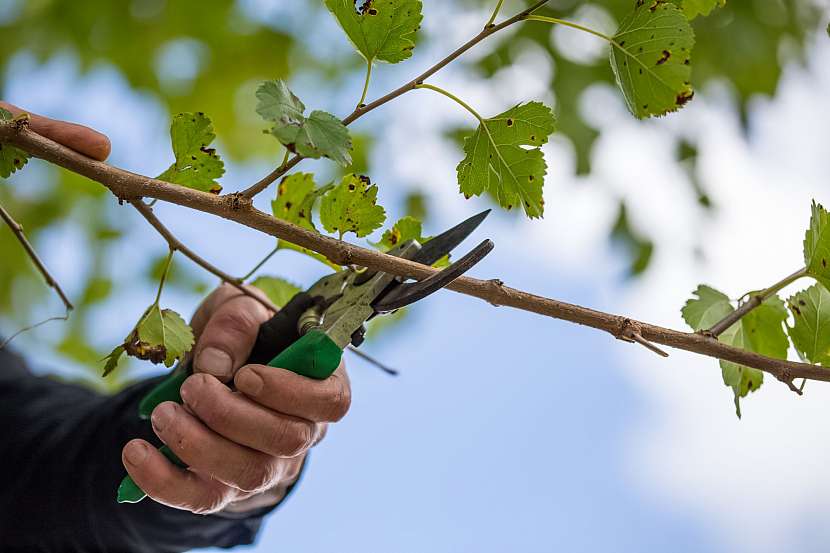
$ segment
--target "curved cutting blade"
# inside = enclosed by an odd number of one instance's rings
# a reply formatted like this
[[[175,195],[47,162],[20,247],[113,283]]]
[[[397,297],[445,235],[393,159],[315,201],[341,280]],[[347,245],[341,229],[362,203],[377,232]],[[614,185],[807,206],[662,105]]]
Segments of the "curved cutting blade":
[[[432,238],[422,245],[421,249],[412,260],[426,265],[431,265],[450,253],[456,247],[462,242],[481,224],[491,211],[489,209],[471,217],[448,230]]]
[[[492,241],[487,239],[461,258],[444,269],[421,281],[397,285],[371,305],[378,314],[396,310],[420,300],[440,289],[445,287],[459,277],[484,258],[493,249],[494,245]]]

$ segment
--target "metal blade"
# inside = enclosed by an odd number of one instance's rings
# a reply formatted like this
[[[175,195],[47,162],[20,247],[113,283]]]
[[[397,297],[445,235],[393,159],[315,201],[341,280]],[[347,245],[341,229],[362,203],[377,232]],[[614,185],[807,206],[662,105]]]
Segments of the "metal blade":
[[[420,300],[438,290],[447,286],[484,258],[493,249],[494,245],[492,241],[487,239],[461,258],[444,269],[421,281],[397,285],[372,305],[377,313],[390,312]]]
[[[448,254],[473,232],[483,221],[489,214],[491,210],[488,209],[468,219],[426,242],[412,260],[427,265],[431,265],[439,260]]]

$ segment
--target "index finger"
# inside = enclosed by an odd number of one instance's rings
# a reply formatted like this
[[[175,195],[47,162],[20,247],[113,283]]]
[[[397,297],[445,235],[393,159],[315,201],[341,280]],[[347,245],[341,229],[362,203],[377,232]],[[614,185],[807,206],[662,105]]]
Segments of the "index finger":
[[[30,116],[30,128],[37,133],[87,156],[99,161],[104,161],[110,155],[111,145],[109,138],[105,135],[88,127],[73,123],[47,118],[21,109],[16,106],[0,101],[0,107],[10,112],[15,116],[28,112]]]

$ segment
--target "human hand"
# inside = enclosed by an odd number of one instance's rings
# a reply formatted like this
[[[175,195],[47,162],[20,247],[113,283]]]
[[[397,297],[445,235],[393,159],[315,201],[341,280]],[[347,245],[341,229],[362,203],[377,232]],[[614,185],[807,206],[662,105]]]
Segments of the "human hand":
[[[156,407],[151,416],[154,432],[189,468],[179,469],[143,439],[132,440],[123,448],[122,459],[130,476],[152,499],[169,506],[205,514],[222,510],[243,511],[278,502],[299,474],[307,450],[324,438],[326,423],[341,420],[350,406],[350,389],[348,377],[342,364],[329,379],[316,381],[283,369],[259,365],[244,365],[257,336],[259,325],[273,315],[259,302],[225,284],[208,297],[194,315],[192,323],[198,341],[194,351],[194,374],[187,379],[180,390],[184,403],[165,402]],[[224,384],[232,379],[237,390],[233,391]]]
[[[28,112],[30,116],[30,128],[35,132],[78,152],[100,161],[104,161],[110,154],[111,148],[110,139],[103,134],[88,127],[73,123],[52,119],[31,113],[0,100],[0,107],[10,112],[15,116]]]

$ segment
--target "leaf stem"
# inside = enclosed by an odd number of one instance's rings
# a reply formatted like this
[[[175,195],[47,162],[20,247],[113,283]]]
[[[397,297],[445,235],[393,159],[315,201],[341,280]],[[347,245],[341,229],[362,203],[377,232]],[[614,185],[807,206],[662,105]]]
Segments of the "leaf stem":
[[[367,68],[364,85],[360,99],[357,104],[356,110],[362,107],[367,96],[369,86],[371,78],[373,65],[372,61],[367,61]]]
[[[416,89],[427,89],[432,90],[449,98],[461,106],[478,119],[481,124],[484,125],[484,119],[477,111],[468,104],[453,94],[446,90],[437,86],[426,83],[423,83],[415,86]]]
[[[166,259],[164,268],[160,279],[158,288],[155,300],[153,305],[158,306],[162,292],[172,264],[172,260],[175,253],[175,249],[173,247],[169,247],[168,255]]]
[[[498,0],[497,4],[492,14],[487,22],[484,27],[485,29],[491,26],[494,22],[499,13],[504,1],[505,0]]]
[[[717,337],[750,312],[786,286],[807,275],[806,267],[795,272],[765,289],[757,292],[749,293],[750,298],[725,317],[716,323],[704,333]]]
[[[368,104],[355,108],[352,113],[342,119],[342,123],[347,126],[367,113],[414,89],[420,84],[489,36],[514,24],[528,19],[536,11],[546,4],[551,0],[538,0],[529,7],[499,24],[488,26],[472,38],[422,73],[411,80]],[[249,199],[254,197],[287,172],[305,158],[300,155],[295,155],[288,162],[277,168],[253,185],[238,194]]]
[[[268,261],[275,255],[279,248],[279,245],[277,245],[261,260],[247,273],[239,279],[242,281],[246,281],[252,276]]]
[[[533,15],[528,15],[525,20],[532,21],[537,21],[560,25],[573,28],[593,35],[603,39],[612,44],[616,44],[612,37],[588,27],[583,26],[579,24],[557,18],[545,16]]]

